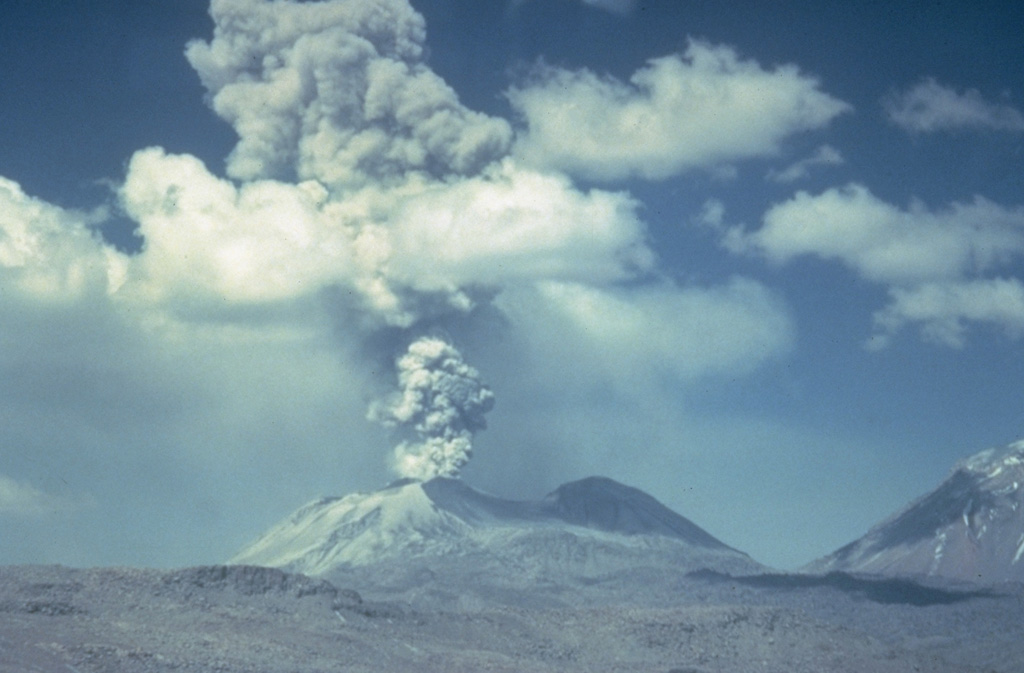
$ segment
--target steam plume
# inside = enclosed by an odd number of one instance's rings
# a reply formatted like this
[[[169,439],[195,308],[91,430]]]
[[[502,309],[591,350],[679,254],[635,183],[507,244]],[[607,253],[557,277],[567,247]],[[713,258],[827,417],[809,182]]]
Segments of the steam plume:
[[[409,428],[419,437],[418,441],[403,441],[395,447],[393,468],[400,476],[424,480],[439,476],[455,477],[471,456],[473,433],[486,427],[485,415],[494,405],[494,394],[480,379],[479,372],[465,362],[457,349],[442,339],[434,337],[423,337],[412,343],[405,354],[396,360],[399,388],[396,393],[372,405],[368,417],[389,427]]]

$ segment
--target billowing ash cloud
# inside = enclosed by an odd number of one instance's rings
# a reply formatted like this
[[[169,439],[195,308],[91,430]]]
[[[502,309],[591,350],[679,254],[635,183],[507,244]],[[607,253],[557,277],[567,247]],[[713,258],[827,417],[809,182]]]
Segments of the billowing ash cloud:
[[[146,240],[146,253],[133,262],[132,276],[145,294],[193,311],[197,305],[218,306],[224,301],[264,304],[300,299],[327,287],[343,289],[364,327],[410,327],[420,320],[470,310],[479,299],[509,288],[551,279],[586,283],[626,280],[653,265],[635,200],[623,193],[579,190],[564,176],[527,169],[509,158],[513,128],[503,119],[476,112],[461,104],[455,91],[423,63],[425,29],[422,17],[404,0],[331,1],[312,3],[257,0],[212,0],[211,13],[215,26],[212,41],[192,41],[186,54],[207,89],[212,109],[235,128],[239,139],[226,164],[231,180],[215,175],[196,158],[148,147],[133,156],[122,192],[123,205]]]
[[[176,334],[182,344],[209,338],[231,349],[239,338],[289,349],[337,338],[372,342],[382,329],[411,332],[468,313],[487,301],[510,318],[509,327],[540,345],[534,361],[563,357],[560,349],[550,349],[539,314],[585,326],[601,361],[613,361],[624,351],[636,360],[635,338],[623,338],[622,315],[587,308],[642,304],[640,315],[675,314],[705,292],[659,281],[656,293],[642,288],[660,276],[637,200],[625,192],[580,188],[563,172],[532,168],[513,152],[514,129],[506,120],[473,111],[424,63],[425,21],[406,0],[329,0],[309,4],[284,0],[212,0],[213,37],[189,44],[186,55],[208,91],[211,108],[234,128],[239,140],[227,161],[227,177],[215,174],[197,157],[173,154],[153,146],[133,155],[120,193],[122,209],[136,222],[146,245],[138,256],[92,251],[93,266],[105,265],[109,299],[152,330]],[[454,475],[469,456],[471,436],[491,403],[490,393],[452,347],[436,340],[420,340],[399,363],[400,401],[375,406],[372,416],[420,435],[398,447],[397,471],[407,476]],[[787,341],[786,318],[767,320],[747,302],[728,300],[729,324],[750,325],[755,342],[773,344]],[[659,358],[657,367],[686,380],[703,367],[718,369],[721,361],[763,361],[765,354],[743,342],[698,362]],[[344,298],[345,328],[326,338],[322,333],[323,296]],[[661,348],[670,353],[694,353],[692,331],[667,329]],[[753,68],[757,77],[775,78],[747,63],[714,76],[723,85]],[[825,100],[811,81],[796,76],[794,96]],[[574,287],[554,300],[538,287]],[[819,125],[839,109],[831,102],[811,126]],[[518,88],[518,96],[531,100],[531,88]],[[445,393],[428,395],[430,381]],[[785,133],[771,131],[771,147]],[[639,320],[627,322],[632,336]]]
[[[437,476],[454,477],[471,456],[473,434],[486,427],[485,414],[494,407],[494,393],[482,382],[478,371],[466,363],[458,350],[444,340],[434,337],[423,337],[412,343],[405,354],[397,359],[399,391],[371,406],[368,417],[387,426],[410,430],[419,436],[417,441],[402,441],[395,449],[393,468],[402,477],[426,480]]]
[[[236,128],[240,141],[228,160],[228,172],[237,179],[282,178],[316,179],[335,189],[352,188],[372,182],[401,182],[411,170],[434,176],[477,174],[482,167],[504,154],[512,139],[509,123],[469,110],[460,103],[456,92],[422,62],[426,29],[423,18],[404,0],[300,3],[257,0],[211,0],[211,14],[215,22],[214,39],[209,44],[197,40],[189,45],[186,55],[210,93],[213,109]]]
[[[411,341],[429,325],[444,328],[471,317],[500,315],[502,333],[515,350],[478,346],[482,366],[496,374],[507,361],[519,378],[508,399],[527,399],[513,425],[535,429],[546,442],[555,431],[545,420],[566,410],[564,385],[662,397],[648,381],[690,381],[705,372],[742,371],[788,349],[790,320],[770,292],[754,282],[711,288],[686,286],[661,273],[638,200],[625,191],[580,187],[560,161],[550,161],[554,136],[536,126],[548,112],[572,108],[550,79],[516,88],[521,107],[528,129],[470,109],[425,62],[425,21],[406,0],[212,0],[213,37],[189,44],[187,56],[207,91],[210,105],[238,134],[223,175],[198,157],[149,146],[133,153],[118,193],[120,210],[135,223],[144,244],[137,254],[124,254],[94,233],[103,212],[78,213],[38,200],[10,179],[0,178],[0,445],[33,445],[40,467],[0,465],[14,482],[0,483],[0,515],[41,501],[46,465],[74,464],[83,445],[96,457],[97,521],[152,536],[148,521],[117,506],[124,475],[106,471],[107,464],[156,476],[150,496],[168,508],[207,498],[223,520],[250,521],[255,490],[268,513],[306,495],[309,480],[334,478],[324,466],[345,463],[340,490],[364,487],[359,480],[379,469],[361,391],[377,385],[377,362],[364,357],[383,336]],[[418,339],[397,362],[400,393],[373,406],[370,416],[402,433],[394,468],[405,477],[456,475],[468,458],[494,397],[452,346],[436,338]],[[712,81],[741,96],[753,117],[774,119],[762,89],[743,82],[786,82],[797,101],[823,102],[826,113],[766,129],[767,140],[726,158],[759,155],[792,131],[821,126],[836,110],[808,78],[724,58]],[[627,85],[587,86],[593,77],[559,73],[610,123],[624,110],[602,111],[604,93]],[[697,63],[673,58],[649,71],[648,97],[657,104],[665,74],[701,72]],[[678,137],[679,106],[644,105],[669,140]],[[615,177],[606,167],[620,157],[602,146],[577,173]],[[613,147],[659,149],[664,137],[615,135]],[[650,162],[663,177],[681,165],[671,156],[662,164],[626,153],[628,175]],[[192,473],[198,465],[210,474],[254,474],[260,481],[203,482]],[[543,151],[532,165],[516,149],[518,132]],[[534,389],[559,386],[560,406],[538,401]],[[718,107],[695,100],[693,107],[715,121]],[[684,155],[686,166],[724,154]],[[166,555],[137,561],[171,563]],[[581,135],[579,118],[566,127]]]

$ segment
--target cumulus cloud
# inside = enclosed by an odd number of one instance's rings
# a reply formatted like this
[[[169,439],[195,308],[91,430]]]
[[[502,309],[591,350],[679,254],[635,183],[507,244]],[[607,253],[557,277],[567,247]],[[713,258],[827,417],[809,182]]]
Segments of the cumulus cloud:
[[[868,279],[888,284],[905,285],[940,279],[955,279],[990,271],[1024,252],[1024,209],[1008,209],[981,197],[967,203],[955,202],[943,210],[930,211],[923,204],[913,203],[904,210],[874,196],[865,186],[853,184],[839,189],[830,189],[817,196],[801,191],[788,201],[772,207],[764,216],[764,226],[750,237],[749,243],[774,262],[785,262],[797,256],[810,254],[839,260]]]
[[[124,260],[112,247],[104,245],[89,227],[91,216],[65,210],[26,195],[18,184],[0,177],[0,278],[4,280],[5,298],[14,293],[33,300],[51,302],[71,301],[92,294],[105,294],[116,289],[123,282],[126,266]]]
[[[157,147],[137,152],[132,159],[120,194],[126,211],[138,223],[145,242],[144,252],[133,261],[132,276],[157,298],[170,300],[181,296],[218,301],[257,302],[291,299],[329,283],[352,267],[352,243],[345,226],[330,226],[330,210],[323,208],[327,193],[316,181],[297,185],[265,180],[238,185],[213,175],[197,158],[186,155],[169,155]]]
[[[517,155],[532,165],[558,169],[580,177],[603,181],[631,177],[658,179],[697,168],[711,168],[737,160],[774,154],[786,138],[798,132],[822,128],[838,115],[850,109],[848,105],[820,91],[817,80],[789,65],[767,70],[754,61],[741,59],[733,49],[692,40],[684,54],[653,59],[626,83],[585,70],[575,71],[540,65],[529,80],[510,89],[507,96],[526,126],[517,143]]]
[[[874,316],[878,331],[867,344],[870,349],[884,348],[889,344],[892,335],[908,324],[920,324],[923,338],[953,348],[962,348],[966,343],[967,322],[990,323],[1003,329],[1010,338],[1020,338],[1024,333],[1024,285],[1017,278],[994,278],[955,282],[932,282],[905,288],[897,287],[890,289],[891,303]]]
[[[575,190],[567,179],[518,168],[510,161],[479,178],[433,188],[401,203],[395,215],[391,246],[394,256],[390,272],[423,290],[437,289],[454,284],[480,284],[499,287],[537,280],[570,280],[594,283],[622,280],[650,270],[655,260],[645,241],[646,232],[637,214],[639,204],[626,194],[593,190],[585,193]],[[426,249],[434,252],[429,257],[422,254]]]
[[[505,161],[476,177],[455,182],[415,183],[392,189],[369,188],[336,200],[316,181],[292,184],[267,179],[237,185],[214,175],[195,157],[170,155],[156,148],[138,152],[133,158],[121,194],[126,211],[138,222],[146,242],[144,253],[132,261],[129,272],[138,285],[129,289],[174,304],[231,302],[264,303],[297,299],[336,284],[354,293],[359,307],[373,323],[406,326],[436,310],[464,311],[474,307],[473,288],[496,288],[543,278],[598,282],[624,279],[651,267],[654,258],[644,241],[644,227],[636,215],[637,203],[625,194],[599,191],[579,192],[563,177],[542,175]]]
[[[840,152],[836,149],[827,144],[821,146],[810,156],[800,160],[781,170],[771,169],[766,175],[767,179],[779,183],[788,184],[808,177],[811,168],[822,166],[832,166],[844,164],[844,160]]]
[[[956,202],[941,210],[930,210],[915,201],[905,210],[876,198],[867,188],[855,184],[814,195],[802,191],[786,202],[774,206],[765,214],[763,226],[755,232],[728,231],[725,240],[733,250],[757,253],[775,263],[785,263],[797,257],[811,255],[840,262],[866,279],[888,286],[893,301],[875,317],[878,333],[870,343],[874,346],[886,345],[889,335],[908,325],[918,324],[926,337],[954,347],[963,343],[964,321],[996,324],[1017,335],[1021,305],[1015,298],[1016,281],[999,281],[994,274],[1024,254],[1024,208],[1008,208],[979,197],[968,203]]]
[[[890,121],[908,131],[922,133],[953,130],[962,128],[985,129],[1020,132],[1024,130],[1024,115],[1014,106],[987,101],[976,89],[968,89],[961,93],[950,87],[941,84],[933,78],[926,78],[906,91],[892,94],[883,100],[883,106]]]

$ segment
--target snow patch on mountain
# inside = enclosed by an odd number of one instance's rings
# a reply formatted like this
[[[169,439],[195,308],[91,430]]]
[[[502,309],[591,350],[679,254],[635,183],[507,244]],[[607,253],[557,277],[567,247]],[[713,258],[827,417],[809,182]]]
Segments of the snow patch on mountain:
[[[229,563],[278,567],[317,576],[339,565],[360,566],[391,557],[429,552],[446,553],[455,550],[466,538],[468,524],[456,515],[436,506],[418,482],[404,479],[376,492],[353,494],[339,498],[324,498],[305,505],[233,558]]]
[[[278,567],[292,572],[371,583],[400,591],[440,586],[455,587],[475,586],[479,591],[504,590],[534,586],[569,586],[643,568],[676,575],[701,568],[740,573],[761,572],[764,568],[641,491],[604,478],[593,477],[564,485],[539,501],[506,500],[477,491],[458,479],[437,478],[424,482],[404,479],[378,491],[318,500],[303,507],[232,558],[229,563]]]

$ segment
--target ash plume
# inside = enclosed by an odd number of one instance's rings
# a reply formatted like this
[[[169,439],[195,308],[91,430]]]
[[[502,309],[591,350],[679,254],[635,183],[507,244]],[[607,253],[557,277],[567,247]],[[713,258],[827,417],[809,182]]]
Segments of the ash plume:
[[[392,467],[401,477],[425,480],[438,476],[455,477],[471,456],[473,434],[486,427],[485,414],[494,407],[494,394],[480,379],[479,372],[465,362],[460,352],[445,340],[435,337],[422,337],[411,344],[406,352],[396,360],[399,390],[390,396],[371,405],[368,417],[387,426],[410,431],[417,436],[418,440],[404,440],[395,447]]]

